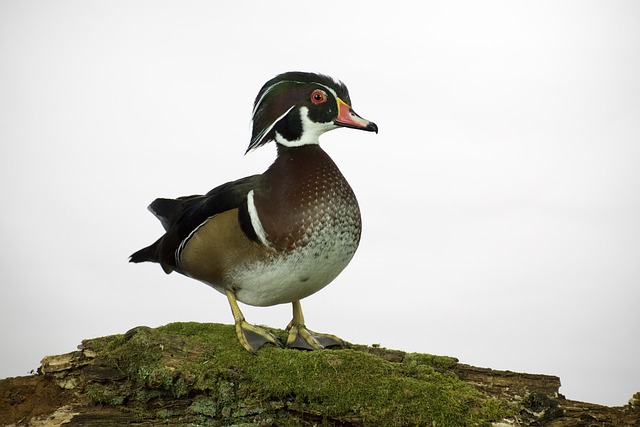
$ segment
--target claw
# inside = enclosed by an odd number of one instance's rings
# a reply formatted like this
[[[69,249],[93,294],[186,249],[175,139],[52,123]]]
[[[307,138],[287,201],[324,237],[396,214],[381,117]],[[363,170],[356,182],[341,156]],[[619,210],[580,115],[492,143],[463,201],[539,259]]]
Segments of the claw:
[[[337,347],[344,348],[344,341],[334,335],[318,333],[308,330],[304,324],[304,319],[299,300],[293,303],[293,318],[287,327],[289,331],[286,347],[307,350],[318,350],[330,347]]]
[[[290,328],[286,346],[288,348],[294,348],[308,350],[318,350],[330,347],[344,347],[344,342],[339,338],[333,335],[316,333],[308,330],[303,324],[298,326],[293,326]]]
[[[236,335],[240,343],[245,349],[254,354],[256,354],[258,349],[264,345],[270,343],[282,348],[283,346],[280,341],[271,333],[263,329],[250,324],[243,320],[235,324]]]

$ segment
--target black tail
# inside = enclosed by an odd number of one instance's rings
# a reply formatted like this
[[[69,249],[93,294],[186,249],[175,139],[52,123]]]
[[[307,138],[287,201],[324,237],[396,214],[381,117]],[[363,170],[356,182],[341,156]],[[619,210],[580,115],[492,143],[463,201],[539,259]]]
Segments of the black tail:
[[[170,274],[175,268],[174,266],[161,261],[159,253],[160,253],[159,247],[162,240],[164,236],[157,241],[151,245],[136,252],[131,255],[128,261],[134,263],[148,262],[152,262],[159,263],[163,269],[166,274]]]
[[[132,254],[129,259],[129,262],[137,263],[150,261],[151,262],[158,262],[155,255],[155,250],[154,245],[147,247],[142,249]]]
[[[129,262],[137,263],[144,262],[153,262],[160,263],[160,259],[158,253],[158,247],[162,238],[160,238],[155,242],[151,245],[140,250],[132,254],[129,259]]]
[[[161,237],[153,244],[134,253],[130,256],[129,261],[133,263],[150,262],[160,263],[166,274],[171,273],[175,268],[172,249],[168,255],[166,248],[167,244],[162,244],[167,234]],[[151,203],[148,208],[160,221],[167,232],[172,226],[174,221],[180,214],[183,205],[185,201],[200,196],[188,196],[177,199],[166,199],[160,198]],[[169,248],[173,246],[169,245]]]
[[[148,210],[152,212],[161,222],[166,232],[169,229],[175,217],[180,211],[183,204],[183,198],[177,199],[170,199],[158,198],[148,206]]]

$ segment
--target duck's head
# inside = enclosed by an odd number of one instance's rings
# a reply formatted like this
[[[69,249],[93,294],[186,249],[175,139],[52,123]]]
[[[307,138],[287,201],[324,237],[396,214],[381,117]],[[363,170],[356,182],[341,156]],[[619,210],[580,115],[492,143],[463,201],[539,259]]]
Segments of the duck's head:
[[[292,147],[318,143],[319,136],[325,132],[340,127],[344,127],[377,132],[377,125],[357,115],[350,106],[350,98],[346,86],[341,82],[321,74],[301,72],[286,72],[275,77],[263,85],[255,100],[252,118],[253,127],[251,140],[247,152],[274,140],[281,145]]]

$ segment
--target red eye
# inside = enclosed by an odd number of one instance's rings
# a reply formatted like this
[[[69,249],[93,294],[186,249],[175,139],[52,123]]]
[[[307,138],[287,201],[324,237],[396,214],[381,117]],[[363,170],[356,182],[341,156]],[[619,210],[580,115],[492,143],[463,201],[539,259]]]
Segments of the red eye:
[[[317,89],[312,92],[311,97],[311,101],[315,104],[320,104],[326,101],[327,99],[327,95],[324,91]]]

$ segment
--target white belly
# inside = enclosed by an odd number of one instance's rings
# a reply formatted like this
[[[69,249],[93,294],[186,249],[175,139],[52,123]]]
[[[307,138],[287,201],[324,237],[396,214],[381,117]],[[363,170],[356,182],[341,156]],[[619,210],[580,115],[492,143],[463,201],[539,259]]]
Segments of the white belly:
[[[285,256],[281,256],[272,260],[254,263],[240,267],[231,273],[229,278],[231,287],[236,290],[237,300],[247,304],[257,306],[268,306],[296,301],[300,300],[318,291],[330,283],[348,264],[352,258],[357,247],[357,243],[351,238],[350,242],[339,239],[326,241],[322,244],[312,244],[296,249]]]

